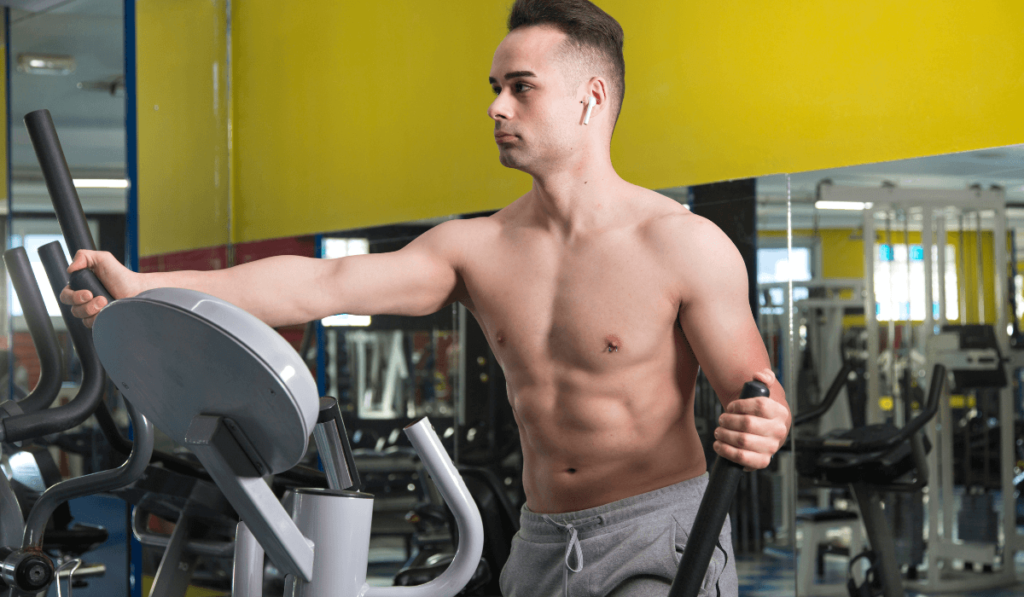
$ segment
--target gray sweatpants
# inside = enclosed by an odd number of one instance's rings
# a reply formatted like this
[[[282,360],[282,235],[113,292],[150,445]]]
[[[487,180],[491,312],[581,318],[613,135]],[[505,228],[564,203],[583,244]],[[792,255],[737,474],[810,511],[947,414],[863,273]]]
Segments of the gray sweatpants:
[[[665,597],[677,571],[685,545],[708,481],[707,474],[666,487],[583,511],[545,515],[532,512],[524,506],[521,513],[521,528],[513,539],[510,556],[501,574],[500,585],[504,597]],[[705,577],[700,595],[738,597],[738,583],[731,541],[731,526],[727,518]]]

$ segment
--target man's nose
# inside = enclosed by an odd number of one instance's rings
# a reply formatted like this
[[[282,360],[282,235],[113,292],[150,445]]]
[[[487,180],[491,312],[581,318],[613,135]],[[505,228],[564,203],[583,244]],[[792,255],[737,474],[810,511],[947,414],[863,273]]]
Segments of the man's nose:
[[[502,120],[508,120],[511,118],[512,114],[508,101],[504,93],[500,93],[489,106],[488,112],[488,116],[495,121]]]

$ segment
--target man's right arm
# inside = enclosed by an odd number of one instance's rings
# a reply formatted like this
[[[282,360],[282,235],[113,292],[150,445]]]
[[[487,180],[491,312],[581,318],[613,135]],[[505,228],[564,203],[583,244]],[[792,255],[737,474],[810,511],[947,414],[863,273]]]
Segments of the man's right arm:
[[[430,230],[399,251],[326,260],[294,256],[271,257],[222,270],[165,272],[141,274],[129,271],[108,253],[79,251],[68,271],[90,268],[116,299],[133,296],[145,290],[164,287],[188,288],[216,296],[244,309],[272,326],[303,323],[337,313],[413,315],[430,314],[461,298],[464,291],[457,271],[461,268],[463,239],[469,220],[445,222]],[[61,301],[72,305],[72,313],[91,326],[93,318],[107,302],[101,297],[94,297],[86,290],[75,291],[65,288],[61,295]]]

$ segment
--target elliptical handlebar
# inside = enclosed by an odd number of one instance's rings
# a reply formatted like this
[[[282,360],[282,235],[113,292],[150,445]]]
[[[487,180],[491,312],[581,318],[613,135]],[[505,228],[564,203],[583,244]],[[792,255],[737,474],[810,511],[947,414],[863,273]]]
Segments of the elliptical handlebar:
[[[849,439],[835,438],[796,438],[796,445],[798,450],[825,450],[833,452],[860,454],[889,449],[893,448],[909,439],[927,423],[937,412],[939,399],[946,377],[946,368],[940,364],[936,364],[933,369],[928,396],[925,406],[915,417],[889,436],[869,441],[857,441]]]
[[[56,484],[47,489],[33,506],[26,521],[23,547],[30,549],[41,549],[46,526],[56,507],[65,501],[83,496],[110,490],[128,485],[139,479],[144,473],[150,459],[154,444],[155,433],[152,423],[127,400],[125,405],[132,423],[135,434],[132,452],[127,460],[117,468],[103,471],[67,480]]]
[[[668,593],[669,597],[696,597],[700,591],[715,547],[734,498],[743,473],[744,467],[719,455],[712,466],[707,486],[693,525],[675,578]],[[771,393],[766,385],[757,381],[744,383],[740,398],[767,397]]]
[[[69,404],[53,409],[9,417],[0,422],[0,441],[16,441],[64,431],[80,424],[94,412],[101,401],[105,377],[105,373],[93,346],[91,333],[82,322],[71,314],[70,307],[61,303],[60,309],[83,367],[83,379],[79,392]],[[49,111],[44,109],[26,114],[25,122],[35,151],[63,234],[72,254],[81,249],[95,250],[95,246]],[[55,242],[40,247],[39,254],[54,293],[57,297],[71,281],[67,273],[68,264],[60,244]],[[85,281],[94,294],[112,300],[93,273],[87,270],[74,278]]]
[[[4,252],[3,258],[21,305],[40,363],[40,375],[36,386],[29,395],[17,403],[23,412],[33,412],[48,408],[56,398],[61,386],[62,355],[56,340],[55,332],[33,272],[26,251],[22,246]]]
[[[849,361],[844,361],[844,365],[835,377],[820,404],[810,412],[804,413],[793,417],[792,427],[800,425],[819,418],[830,409],[837,398],[853,368],[853,364]]]
[[[43,173],[44,178],[60,227],[68,245],[72,259],[79,250],[95,250],[96,248],[69,169],[49,111],[43,109],[31,112],[25,116],[25,123]],[[72,288],[76,290],[85,288],[93,292],[93,296],[103,296],[110,302],[113,298],[90,270],[80,270],[84,273],[71,276]]]
[[[81,321],[72,315],[69,306],[61,304],[60,308],[75,348],[82,363],[83,379],[79,392],[71,402],[59,407],[7,418],[0,425],[3,441],[18,441],[64,431],[82,423],[95,411],[101,400],[105,373],[93,346],[90,332]],[[68,277],[66,271],[68,265],[59,242],[51,242],[38,250],[53,291],[58,294],[67,283]]]

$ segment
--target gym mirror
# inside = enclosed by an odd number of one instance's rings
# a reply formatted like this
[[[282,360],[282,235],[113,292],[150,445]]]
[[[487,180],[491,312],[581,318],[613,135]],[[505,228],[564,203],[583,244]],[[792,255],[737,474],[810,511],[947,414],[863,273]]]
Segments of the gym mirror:
[[[795,567],[798,595],[846,594],[847,581],[862,585],[869,570],[886,596],[943,589],[971,595],[997,595],[1021,576],[1020,526],[1024,521],[1024,503],[1020,500],[1023,422],[1019,385],[1021,294],[1016,233],[1024,222],[1024,145],[758,179],[759,253],[771,250],[775,230],[787,230],[792,258],[785,269],[793,283],[778,284],[762,276],[766,259],[758,263],[761,327],[769,346],[782,346],[777,362],[794,414],[810,417],[792,433],[798,442],[829,435],[856,447],[918,420],[927,419],[920,432],[896,449],[854,452],[802,451],[782,453],[775,491],[775,543],[797,553]],[[938,363],[952,372],[937,395],[937,412],[928,414],[932,369]],[[858,556],[864,548],[897,565],[888,568]],[[831,408],[819,413],[831,387],[838,391]],[[785,342],[789,325],[795,334]]]

